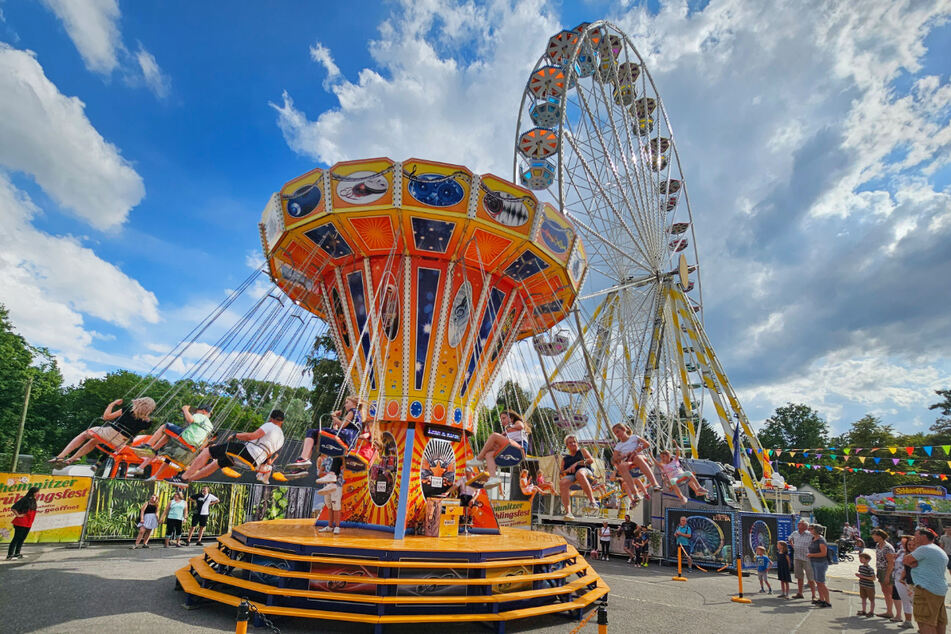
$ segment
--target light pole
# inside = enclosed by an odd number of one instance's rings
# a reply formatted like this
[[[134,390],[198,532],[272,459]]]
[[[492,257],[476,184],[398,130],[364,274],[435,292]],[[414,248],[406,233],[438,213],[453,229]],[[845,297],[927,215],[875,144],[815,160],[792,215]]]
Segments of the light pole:
[[[24,427],[28,409],[33,379],[32,371],[28,376],[25,395],[17,437],[12,464],[11,471],[15,473],[18,465],[18,460]]]
[[[848,499],[846,481],[846,473],[847,472],[843,471],[843,493],[844,497],[845,521],[847,523],[849,522]]]

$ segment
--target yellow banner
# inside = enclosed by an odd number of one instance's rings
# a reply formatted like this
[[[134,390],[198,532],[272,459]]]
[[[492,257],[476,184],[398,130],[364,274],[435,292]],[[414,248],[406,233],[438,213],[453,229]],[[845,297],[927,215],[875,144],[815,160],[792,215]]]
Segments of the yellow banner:
[[[34,522],[26,542],[70,542],[79,540],[91,490],[92,478],[84,477],[56,476],[4,473],[0,473],[0,541],[10,541],[13,534],[12,521],[14,517],[11,506],[33,486],[40,487],[37,496],[37,510]]]
[[[531,500],[520,501],[498,500],[491,500],[490,504],[494,514],[500,527],[531,528]]]

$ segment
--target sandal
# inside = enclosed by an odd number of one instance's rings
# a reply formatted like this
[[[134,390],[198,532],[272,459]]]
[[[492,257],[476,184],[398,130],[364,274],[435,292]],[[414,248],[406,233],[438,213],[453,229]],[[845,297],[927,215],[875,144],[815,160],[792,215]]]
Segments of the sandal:
[[[880,613],[875,616],[880,617],[891,619],[893,618],[893,615],[889,613]]]
[[[866,616],[867,613],[864,611],[858,611],[856,614],[856,616]]]

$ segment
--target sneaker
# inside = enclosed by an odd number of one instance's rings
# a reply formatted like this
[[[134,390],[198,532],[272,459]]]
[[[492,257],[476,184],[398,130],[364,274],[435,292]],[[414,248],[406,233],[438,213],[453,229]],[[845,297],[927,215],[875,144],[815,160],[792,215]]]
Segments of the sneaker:
[[[151,547],[147,544],[143,544],[142,547],[143,548],[148,549]]]
[[[563,516],[563,519],[571,521],[576,519],[574,515],[569,511],[570,512],[566,512]]]
[[[333,532],[334,535],[339,535],[341,532],[341,530],[339,526],[335,526],[337,527],[334,527]]]
[[[630,556],[627,562],[628,564],[633,563],[633,558],[630,558]]]
[[[759,593],[764,593],[766,592],[764,588],[763,590],[762,587],[759,591]]]
[[[326,485],[317,491],[321,495],[329,494],[337,490],[338,486],[335,481]]]
[[[805,597],[800,593],[797,594],[791,597],[793,599],[802,599]]]
[[[175,487],[183,489],[188,489],[189,483],[183,479],[180,475],[176,475],[166,481],[170,484]]]
[[[294,471],[308,469],[312,464],[311,460],[303,458],[298,458],[298,459],[287,465],[287,469]]]
[[[483,461],[477,458],[473,458],[465,463],[466,466],[478,469],[483,465]]]
[[[818,607],[823,608],[830,608],[832,607],[831,603],[823,601],[818,602]]]
[[[906,620],[901,624],[901,629],[909,629],[914,628],[913,622]]]
[[[328,525],[323,527],[318,530],[319,533],[327,533],[333,531],[333,527],[332,527]]]
[[[856,616],[866,616],[867,613],[864,611],[858,611],[856,614]]]
[[[490,488],[501,485],[501,479],[495,476],[491,476],[485,483],[485,488]]]
[[[23,555],[20,553],[16,553],[12,558],[18,560],[23,558]]]
[[[198,546],[203,546],[203,542],[202,541],[198,541],[193,545]]]
[[[316,484],[323,484],[336,483],[338,477],[334,472],[329,472],[316,479]]]
[[[648,567],[648,563],[646,562],[645,561],[642,565],[642,567]]]

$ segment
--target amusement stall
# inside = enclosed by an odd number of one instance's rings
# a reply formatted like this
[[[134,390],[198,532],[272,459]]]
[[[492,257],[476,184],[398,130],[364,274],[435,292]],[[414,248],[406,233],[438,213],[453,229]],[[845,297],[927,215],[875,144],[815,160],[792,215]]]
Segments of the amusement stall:
[[[945,526],[951,526],[951,500],[945,487],[934,485],[902,485],[893,487],[890,491],[857,497],[855,503],[859,526],[864,537],[873,528],[883,528],[893,535],[913,532],[917,526],[928,526],[940,534]]]

